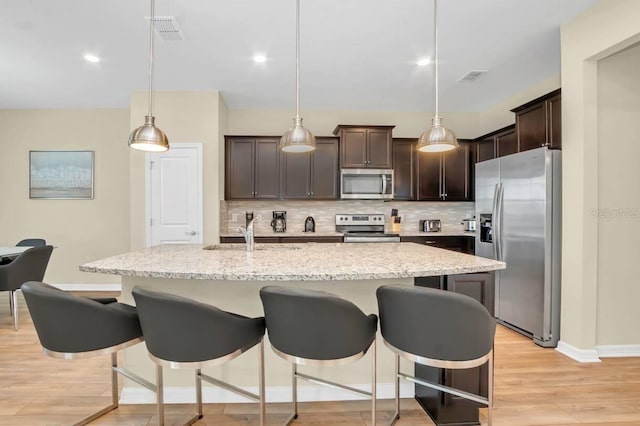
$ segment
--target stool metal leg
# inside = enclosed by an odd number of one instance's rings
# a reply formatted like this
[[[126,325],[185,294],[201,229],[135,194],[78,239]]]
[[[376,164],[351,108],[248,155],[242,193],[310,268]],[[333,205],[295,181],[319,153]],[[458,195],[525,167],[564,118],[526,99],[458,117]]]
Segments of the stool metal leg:
[[[156,369],[156,394],[157,402],[158,426],[164,426],[164,403],[163,392],[164,388],[163,383],[163,371],[161,366],[157,364]]]
[[[118,399],[117,368],[117,353],[111,353],[111,361],[112,366],[111,370],[112,378],[112,404],[97,412],[81,420],[72,426],[83,426],[88,424],[107,413],[117,408],[118,408]]]
[[[395,411],[389,424],[391,426],[395,424],[400,417],[400,401],[399,388],[400,378],[399,374],[400,366],[400,357],[396,353],[395,358]]]
[[[492,349],[488,362],[488,426],[492,426],[492,418],[494,390],[494,354]]]
[[[197,403],[198,417],[199,419],[203,418],[203,413],[202,390],[202,386],[201,369],[197,369],[196,372],[196,399]]]
[[[111,354],[111,361],[112,366],[111,370],[112,380],[112,403],[115,409],[119,403],[118,398],[118,372],[117,370],[118,366],[117,355],[117,351]]]
[[[372,426],[376,426],[376,416],[377,412],[376,401],[377,385],[376,372],[377,374],[376,367],[376,341],[374,340],[371,347],[372,353],[372,387],[371,391],[372,407]]]
[[[9,295],[9,299],[10,315],[12,316],[14,315],[13,308],[14,303],[13,300],[13,295],[14,291],[10,291]]]
[[[298,418],[297,395],[297,364],[292,363],[292,392],[293,412],[287,420],[286,419],[285,426],[286,426],[292,423],[296,419]]]
[[[260,426],[264,426],[266,423],[266,411],[265,378],[264,355],[264,342],[262,338],[259,344],[259,394],[260,416]]]
[[[15,290],[10,292],[11,309],[14,322],[14,330],[17,331],[18,329],[18,312],[17,295],[17,291]]]

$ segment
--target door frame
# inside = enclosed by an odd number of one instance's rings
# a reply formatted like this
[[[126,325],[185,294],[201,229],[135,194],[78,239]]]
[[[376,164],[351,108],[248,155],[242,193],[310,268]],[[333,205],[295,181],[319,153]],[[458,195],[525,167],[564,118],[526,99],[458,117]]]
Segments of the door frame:
[[[198,196],[198,203],[200,207],[198,213],[198,223],[200,231],[198,237],[199,243],[203,243],[203,235],[204,231],[203,226],[203,155],[203,143],[171,143],[172,148],[195,148],[197,153],[197,179],[199,187],[197,192]],[[151,158],[151,153],[147,152],[145,155],[145,241],[146,247],[151,247]]]

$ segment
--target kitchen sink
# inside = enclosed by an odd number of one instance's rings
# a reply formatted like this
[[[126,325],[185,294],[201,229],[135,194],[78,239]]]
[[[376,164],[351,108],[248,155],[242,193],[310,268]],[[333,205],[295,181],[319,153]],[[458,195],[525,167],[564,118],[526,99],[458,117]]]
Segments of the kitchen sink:
[[[301,248],[299,245],[287,244],[260,244],[258,243],[254,245],[254,250],[258,251],[275,250],[298,250]],[[215,244],[204,247],[204,250],[231,251],[246,251],[246,244]]]

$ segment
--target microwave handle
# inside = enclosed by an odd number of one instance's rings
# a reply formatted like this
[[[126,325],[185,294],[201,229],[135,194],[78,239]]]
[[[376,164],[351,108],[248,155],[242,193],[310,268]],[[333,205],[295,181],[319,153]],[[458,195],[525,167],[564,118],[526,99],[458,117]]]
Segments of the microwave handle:
[[[382,182],[382,194],[386,194],[387,190],[387,186],[386,175],[382,174],[381,176]]]

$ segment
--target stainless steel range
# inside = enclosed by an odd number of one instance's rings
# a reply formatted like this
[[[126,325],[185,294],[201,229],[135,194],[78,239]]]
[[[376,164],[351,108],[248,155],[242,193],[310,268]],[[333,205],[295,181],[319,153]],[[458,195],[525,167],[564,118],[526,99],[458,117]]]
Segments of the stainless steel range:
[[[385,219],[384,214],[337,214],[335,218],[336,222],[336,231],[344,233],[344,243],[360,243],[358,242],[373,243],[400,242],[400,238],[398,234],[386,234],[384,230],[385,226]]]

